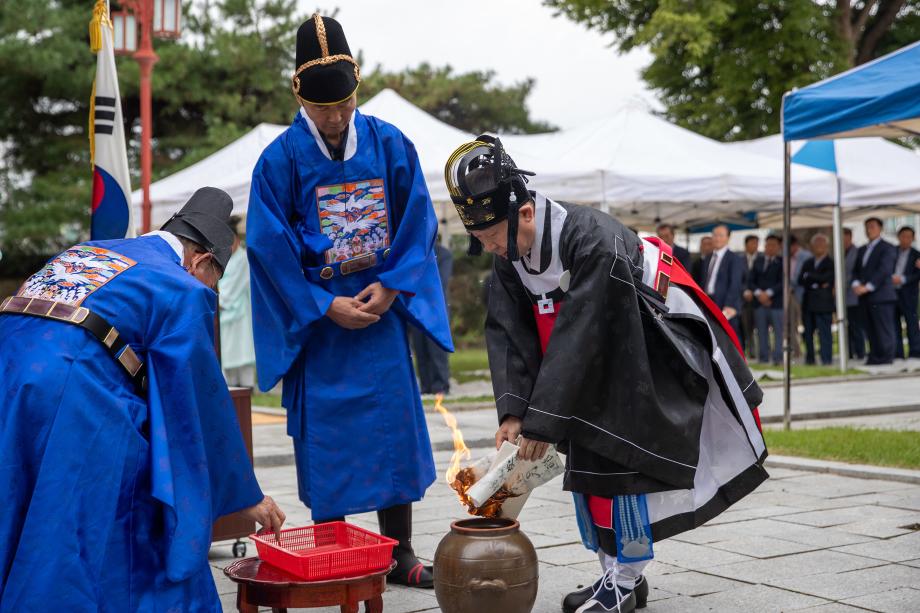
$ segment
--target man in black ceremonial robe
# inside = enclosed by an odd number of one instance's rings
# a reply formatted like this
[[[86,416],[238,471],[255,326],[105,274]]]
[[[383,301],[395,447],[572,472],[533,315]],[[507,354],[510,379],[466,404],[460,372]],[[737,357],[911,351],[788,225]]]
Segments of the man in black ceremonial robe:
[[[755,489],[767,476],[762,466],[766,451],[755,409],[763,396],[744,362],[736,336],[719,308],[704,294],[662,240],[640,238],[615,219],[595,209],[558,202],[525,186],[527,172],[517,168],[497,139],[485,135],[458,148],[447,161],[445,179],[456,209],[471,237],[471,254],[486,250],[495,255],[485,334],[500,425],[495,444],[508,440],[519,444],[521,457],[537,460],[551,444],[567,455],[564,488],[574,493],[579,524],[585,545],[599,553],[603,574],[593,585],[566,596],[562,608],[569,613],[628,612],[646,605],[648,586],[641,573],[653,555],[653,542],[693,528],[711,519]]]

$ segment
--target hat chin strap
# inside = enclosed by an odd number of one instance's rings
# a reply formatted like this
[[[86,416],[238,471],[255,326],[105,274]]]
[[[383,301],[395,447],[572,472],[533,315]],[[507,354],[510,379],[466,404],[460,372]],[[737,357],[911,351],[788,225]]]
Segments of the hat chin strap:
[[[508,213],[508,231],[507,258],[511,261],[516,261],[520,259],[517,241],[520,208],[522,204],[530,200],[530,194],[526,187],[524,178],[514,177],[512,180],[512,190],[514,194],[514,202],[509,202]]]

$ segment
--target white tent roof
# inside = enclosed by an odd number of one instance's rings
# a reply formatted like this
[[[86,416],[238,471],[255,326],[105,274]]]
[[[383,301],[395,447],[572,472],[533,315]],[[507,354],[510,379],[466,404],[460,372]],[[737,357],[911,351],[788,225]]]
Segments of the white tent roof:
[[[849,138],[834,141],[837,170],[841,183],[841,207],[853,207],[887,205],[898,205],[915,209],[920,203],[920,156],[910,150],[879,137]],[[781,166],[783,157],[783,141],[780,134],[728,145],[734,150],[768,157]],[[792,150],[793,155],[808,141],[793,141]]]
[[[627,105],[606,118],[577,129],[539,135],[503,136],[502,141],[520,166],[538,173],[535,182],[539,180],[544,168],[551,168],[561,160],[576,161],[584,167],[596,167],[593,182],[579,181],[574,189],[546,190],[556,198],[605,203],[632,224],[664,219],[677,223],[762,208],[766,205],[781,206],[783,195],[783,168],[759,156],[730,150],[723,144],[672,124],[635,105]],[[793,184],[793,201],[796,206],[832,203],[836,197],[835,179],[830,173],[803,167],[795,167]],[[536,161],[531,168],[518,156],[525,151]]]
[[[773,164],[764,157],[732,150],[720,143],[678,127],[633,105],[615,112],[609,117],[581,128],[540,135],[508,135],[501,138],[519,166],[537,173],[529,185],[557,199],[608,206],[628,223],[649,224],[661,218],[676,223],[730,216],[744,211],[782,204],[782,164]],[[241,214],[247,210],[252,170],[264,148],[287,127],[262,123],[247,134],[199,162],[151,185],[152,221],[154,228],[163,223],[201,186],[212,185],[228,192],[234,200],[234,213]],[[455,147],[473,136],[444,123],[406,101],[392,90],[384,90],[360,107],[362,113],[375,116],[398,126],[415,144],[431,195],[434,201],[449,201],[443,179],[443,165]],[[836,180],[830,173],[803,167],[794,167],[793,202],[797,205],[826,204],[836,201]],[[140,208],[141,192],[133,192],[133,206]]]
[[[262,151],[289,126],[262,123],[242,137],[204,159],[151,185],[152,226],[157,227],[163,223],[188,200],[195,190],[207,184],[228,191],[234,202],[234,214],[243,214],[247,211],[252,172]],[[359,107],[362,113],[380,118],[399,127],[415,145],[433,200],[449,200],[443,180],[443,165],[452,151],[472,136],[438,120],[407,101],[388,88]],[[137,221],[141,219],[140,208],[142,201],[141,191],[137,190],[131,195]]]

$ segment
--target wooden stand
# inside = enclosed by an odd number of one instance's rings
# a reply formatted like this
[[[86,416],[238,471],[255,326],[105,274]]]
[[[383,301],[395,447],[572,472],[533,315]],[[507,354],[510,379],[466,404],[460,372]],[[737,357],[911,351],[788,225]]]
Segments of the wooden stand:
[[[342,613],[358,613],[360,604],[364,603],[366,613],[383,613],[382,595],[386,588],[386,576],[392,569],[396,562],[388,568],[365,576],[316,582],[307,582],[291,575],[256,558],[247,558],[235,562],[223,570],[225,575],[238,585],[237,606],[240,613],[257,613],[260,607],[271,607],[272,613],[286,613],[288,607],[305,608],[339,606]]]
[[[233,546],[233,553],[235,557],[242,557],[246,555],[247,545],[241,539],[245,538],[256,531],[256,527],[253,521],[244,518],[238,513],[218,518],[213,527],[212,542],[223,541],[233,539],[237,541]],[[253,457],[251,404],[251,389],[232,387],[230,391],[245,444],[251,461]]]

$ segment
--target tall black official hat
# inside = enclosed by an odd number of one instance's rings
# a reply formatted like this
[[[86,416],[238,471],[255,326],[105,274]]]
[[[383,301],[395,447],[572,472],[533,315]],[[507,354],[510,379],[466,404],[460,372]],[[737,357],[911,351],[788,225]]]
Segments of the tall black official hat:
[[[527,177],[535,173],[517,168],[512,158],[505,152],[500,139],[483,134],[474,141],[463,144],[452,153],[445,166],[445,179],[451,198],[467,232],[486,229],[504,220],[508,219],[508,259],[517,261],[517,226],[519,207],[530,199],[530,194],[526,187]],[[469,251],[470,255],[478,255],[482,249],[480,242],[471,234]]]
[[[235,234],[230,225],[230,217],[233,206],[232,198],[225,191],[212,187],[204,187],[197,190],[183,207],[164,224],[160,229],[193,241],[211,253],[221,269],[225,269],[230,256]]]
[[[352,55],[341,25],[334,18],[322,17],[317,13],[299,27],[297,34],[295,71],[292,76],[292,90],[301,102],[324,105],[336,104],[345,101],[354,94],[360,82],[360,70]]]

